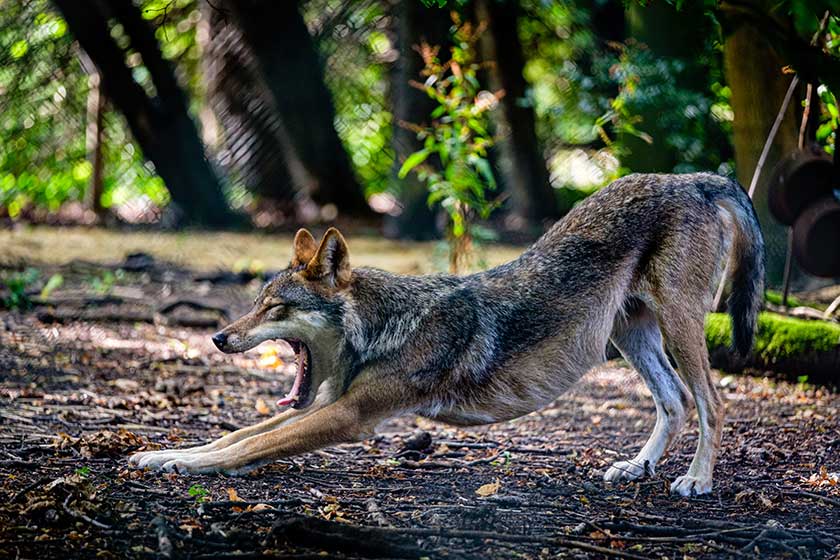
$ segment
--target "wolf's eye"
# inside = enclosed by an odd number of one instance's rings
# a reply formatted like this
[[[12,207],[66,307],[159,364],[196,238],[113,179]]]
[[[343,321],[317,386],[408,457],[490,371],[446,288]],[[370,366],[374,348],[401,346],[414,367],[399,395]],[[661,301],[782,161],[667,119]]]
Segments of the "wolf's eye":
[[[282,299],[270,296],[268,296],[263,299],[262,303],[263,307],[268,308],[274,307],[279,305],[283,305],[285,303]]]
[[[286,315],[287,311],[286,304],[280,303],[267,308],[265,312],[267,317],[272,319],[276,319]]]

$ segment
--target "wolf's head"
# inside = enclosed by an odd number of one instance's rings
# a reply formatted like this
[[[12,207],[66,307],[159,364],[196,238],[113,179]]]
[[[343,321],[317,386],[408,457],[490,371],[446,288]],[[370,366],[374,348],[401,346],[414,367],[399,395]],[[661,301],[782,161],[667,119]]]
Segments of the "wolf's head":
[[[342,357],[342,292],[348,288],[352,275],[346,241],[338,230],[330,227],[319,244],[307,230],[301,228],[295,236],[293,256],[289,268],[281,272],[264,285],[249,312],[213,336],[212,340],[219,349],[227,353],[244,352],[265,341],[279,339],[288,342],[296,354],[297,372],[292,391],[277,403],[303,409],[312,403],[319,387],[325,380],[332,379],[341,383],[348,368]]]

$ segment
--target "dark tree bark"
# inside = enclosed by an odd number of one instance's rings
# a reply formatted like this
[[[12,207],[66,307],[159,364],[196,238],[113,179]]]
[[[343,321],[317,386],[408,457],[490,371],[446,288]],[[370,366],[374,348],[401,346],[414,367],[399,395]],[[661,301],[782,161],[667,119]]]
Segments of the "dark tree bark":
[[[116,107],[123,113],[134,136],[147,158],[154,163],[157,172],[165,182],[175,204],[188,222],[217,226],[230,224],[234,217],[226,205],[219,182],[207,160],[196,127],[189,115],[186,97],[177,83],[171,64],[163,58],[153,31],[143,19],[138,9],[128,0],[117,0],[104,4],[88,0],[54,0],[75,38],[99,70],[104,91]],[[153,82],[157,95],[151,99],[135,80],[125,62],[125,53],[111,37],[107,21],[111,15],[123,26],[133,48],[140,54]],[[103,5],[110,13],[102,13]]]
[[[425,240],[437,237],[436,211],[427,205],[428,192],[427,187],[413,172],[403,179],[397,179],[397,171],[408,156],[422,148],[423,144],[414,131],[403,124],[426,126],[430,121],[430,116],[436,104],[426,93],[410,85],[410,80],[421,81],[420,73],[424,66],[421,55],[414,49],[424,43],[440,47],[440,56],[445,58],[450,45],[449,28],[451,24],[447,11],[434,7],[428,7],[416,0],[401,0],[395,8],[396,34],[399,56],[392,69],[390,97],[394,121],[392,144],[395,153],[394,180],[399,182],[400,199],[403,206],[401,214],[386,223],[386,233],[406,238]]]
[[[293,177],[292,169],[303,169],[287,138],[273,99],[262,79],[253,54],[243,39],[241,28],[228,16],[230,0],[220,0],[214,4],[202,3],[202,25],[207,26],[200,42],[202,66],[207,86],[207,101],[216,120],[213,124],[220,127],[225,132],[211,144],[216,158],[230,175],[263,200],[267,200],[285,215],[293,216],[302,193],[311,182],[309,176]]]
[[[493,62],[489,72],[490,85],[493,90],[504,90],[505,94],[501,101],[501,111],[497,113],[497,128],[503,139],[499,144],[500,154],[500,165],[506,189],[510,195],[511,211],[532,228],[541,228],[544,221],[559,218],[558,206],[548,179],[546,163],[537,139],[534,110],[527,101],[527,84],[523,72],[525,62],[517,27],[517,20],[519,13],[518,3],[514,0],[479,0],[476,4],[478,20],[488,22],[488,29],[482,40],[483,59]]]
[[[228,3],[243,34],[244,39],[255,56],[260,72],[272,96],[288,138],[311,180],[307,190],[314,201],[320,204],[334,203],[341,213],[357,216],[369,216],[373,214],[367,203],[334,125],[335,110],[330,93],[324,81],[322,64],[296,2],[269,0],[240,0]]]

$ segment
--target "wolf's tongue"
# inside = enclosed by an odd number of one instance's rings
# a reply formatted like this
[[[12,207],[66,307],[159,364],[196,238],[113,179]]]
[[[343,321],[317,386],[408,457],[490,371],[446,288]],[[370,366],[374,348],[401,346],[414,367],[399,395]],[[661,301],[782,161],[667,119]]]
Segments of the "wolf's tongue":
[[[296,348],[296,352],[297,372],[293,386],[289,393],[283,398],[279,399],[276,404],[278,407],[283,406],[287,406],[297,401],[300,388],[304,375],[304,350],[301,348]]]

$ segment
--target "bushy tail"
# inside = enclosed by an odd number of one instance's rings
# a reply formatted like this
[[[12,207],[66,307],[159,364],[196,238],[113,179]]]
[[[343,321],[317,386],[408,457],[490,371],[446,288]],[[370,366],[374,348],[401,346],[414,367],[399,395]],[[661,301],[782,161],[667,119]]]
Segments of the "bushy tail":
[[[748,355],[751,351],[758,315],[764,304],[764,284],[765,264],[764,243],[758,220],[752,203],[744,189],[737,182],[729,198],[732,204],[731,209],[736,225],[736,233],[733,244],[730,262],[730,276],[732,284],[732,290],[727,302],[728,311],[732,321],[733,347],[742,356]]]

